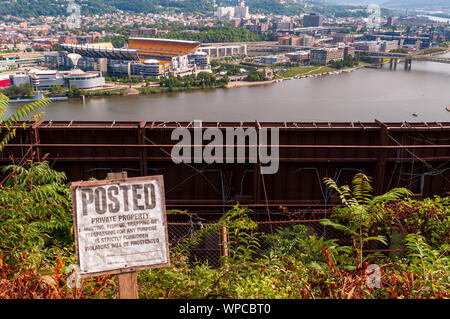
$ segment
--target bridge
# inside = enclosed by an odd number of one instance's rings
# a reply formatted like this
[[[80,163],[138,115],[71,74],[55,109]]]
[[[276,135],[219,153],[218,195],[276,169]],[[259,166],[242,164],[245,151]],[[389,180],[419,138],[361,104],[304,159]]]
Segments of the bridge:
[[[413,60],[417,61],[430,62],[450,64],[450,58],[440,57],[431,55],[417,54],[409,54],[399,53],[385,52],[387,53],[379,52],[365,52],[363,53],[371,57],[376,58],[382,59],[387,58],[391,59],[391,68],[394,64],[395,68],[399,60],[405,60],[405,69],[411,69],[411,65]]]
[[[430,62],[450,64],[450,58],[442,57],[438,57],[432,54],[422,54],[418,53],[412,54],[399,53],[389,52],[375,52],[359,51],[355,51],[360,55],[364,55],[369,56],[373,58],[380,59],[379,64],[381,65],[382,61],[386,58],[390,59],[390,68],[397,68],[398,60],[404,60],[405,62],[404,66],[405,70],[410,70],[413,60],[417,61]],[[443,51],[438,54],[444,53]]]
[[[419,61],[433,62],[450,64],[450,58],[439,57],[430,55],[412,54],[396,53],[388,52],[384,53],[382,52],[370,53],[369,51],[368,55],[372,57],[379,58],[401,59],[407,59]]]

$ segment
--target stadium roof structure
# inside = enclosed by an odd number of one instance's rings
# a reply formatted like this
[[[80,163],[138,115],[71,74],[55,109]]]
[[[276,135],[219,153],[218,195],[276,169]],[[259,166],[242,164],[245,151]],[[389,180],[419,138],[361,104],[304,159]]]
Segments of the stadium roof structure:
[[[83,45],[65,44],[61,44],[62,48],[71,53],[75,53],[79,54],[84,57],[101,58],[107,58],[116,60],[135,61],[139,61],[138,50],[134,49],[122,49],[112,48],[108,46],[97,46]]]
[[[128,49],[121,49],[113,48],[110,43],[103,43],[83,45],[67,44],[62,44],[62,46],[67,52],[79,54],[84,57],[101,58],[106,58],[125,61],[138,61],[143,62],[149,60],[157,60],[164,64],[171,63],[173,58],[176,57],[189,54],[195,51],[200,46],[200,42],[194,41],[148,38],[130,38]]]
[[[92,43],[84,44],[87,46],[91,48],[114,48],[113,44],[110,42],[101,42],[97,43]]]
[[[146,38],[130,38],[129,49],[135,49],[139,51],[139,56],[142,60],[155,59],[159,60],[162,62],[170,60],[174,57],[188,54],[196,50],[200,46],[200,42],[194,41],[176,40],[168,39]]]

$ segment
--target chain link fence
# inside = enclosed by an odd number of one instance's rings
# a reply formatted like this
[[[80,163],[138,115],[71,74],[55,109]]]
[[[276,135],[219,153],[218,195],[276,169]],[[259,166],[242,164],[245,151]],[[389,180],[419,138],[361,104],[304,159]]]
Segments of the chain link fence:
[[[289,213],[259,214],[251,217],[258,227],[253,231],[256,233],[261,245],[259,253],[265,253],[274,248],[276,237],[279,233],[288,229],[293,231],[296,225],[304,225],[307,229],[308,235],[316,235],[316,237],[321,237],[325,240],[336,240],[339,245],[351,245],[353,244],[349,236],[338,230],[333,227],[323,225],[319,222],[328,217],[332,211],[326,210],[321,211],[305,211]],[[207,232],[195,246],[190,248],[190,262],[206,262],[213,267],[220,267],[220,257],[226,255],[227,235],[222,231],[224,229],[211,227],[211,230]],[[182,214],[182,216],[176,214],[168,216],[168,228],[169,240],[172,247],[175,247],[201,230],[211,225],[214,225],[215,221],[207,220],[200,214]],[[364,246],[366,252],[385,252],[390,250],[389,247],[378,242],[374,242]]]

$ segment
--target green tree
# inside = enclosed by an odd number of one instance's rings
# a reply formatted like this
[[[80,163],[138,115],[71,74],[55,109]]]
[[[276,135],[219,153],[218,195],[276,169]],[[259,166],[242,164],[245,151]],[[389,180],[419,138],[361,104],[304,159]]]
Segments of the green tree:
[[[28,120],[30,116],[34,115],[35,120],[42,117],[43,114],[42,111],[51,101],[47,99],[42,99],[38,101],[28,104],[24,105],[18,109],[9,116],[6,115],[9,107],[9,98],[4,95],[0,93],[0,136],[3,136],[0,142],[0,152],[2,152],[6,144],[12,139],[16,136],[16,129],[14,126],[20,121]],[[23,125],[25,126],[25,121]]]
[[[19,87],[19,95],[24,98],[29,98],[31,99],[35,97],[34,89],[30,83],[25,83],[27,84],[21,84]]]
[[[20,90],[16,85],[12,85],[5,90],[4,89],[4,94],[8,97],[10,98],[14,98],[19,96]]]
[[[63,87],[59,85],[53,85],[55,86],[51,86],[49,92],[50,90],[50,93],[54,95],[61,94],[65,93],[67,91],[66,88]]]
[[[52,170],[48,162],[38,163],[29,161],[22,166],[12,165],[3,168],[2,172],[6,174],[12,174],[10,179],[0,187],[0,215],[2,219],[0,226],[0,250],[6,261],[15,264],[25,255],[34,255],[27,261],[40,264],[48,262],[47,258],[51,256],[55,260],[65,254],[67,248],[73,248],[73,237],[71,231],[72,226],[71,211],[71,191],[65,184],[66,174]]]
[[[52,47],[52,51],[61,51],[63,50],[60,44],[53,44]]]
[[[81,91],[78,86],[77,84],[73,84],[69,90],[68,96],[72,98],[76,98],[81,96]]]
[[[248,81],[256,82],[257,81],[262,81],[264,80],[264,76],[259,72],[255,71],[249,73],[245,80]]]

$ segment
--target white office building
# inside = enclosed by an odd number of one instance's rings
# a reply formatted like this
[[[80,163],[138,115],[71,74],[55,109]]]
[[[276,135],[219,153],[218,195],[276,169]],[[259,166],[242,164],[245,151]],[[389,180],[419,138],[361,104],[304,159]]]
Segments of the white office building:
[[[78,69],[70,71],[44,70],[32,70],[26,75],[22,74],[13,76],[13,83],[16,84],[16,82],[25,83],[29,80],[36,91],[48,90],[53,86],[60,85],[58,86],[70,88],[75,84],[81,89],[90,89],[105,86],[105,80],[101,73],[102,72],[85,72]]]
[[[249,11],[249,7],[246,6],[244,1],[242,1],[238,6],[234,7],[219,7],[217,10],[217,15],[218,19],[224,20],[241,19],[248,19],[250,16]]]
[[[239,6],[235,7],[235,11],[234,18],[239,19],[247,19],[250,17],[249,12],[249,7],[245,6],[245,2],[243,1],[242,1]]]
[[[105,85],[105,79],[100,72],[84,72],[80,70],[72,70],[71,73],[64,75],[65,83],[70,89],[73,85],[77,85],[79,89],[89,89],[101,87]]]
[[[30,77],[31,79],[31,83],[35,91],[45,90],[49,90],[53,86],[58,85],[64,87],[66,84],[64,76],[61,72],[57,71],[49,70],[50,71],[44,70],[34,70],[29,72]]]
[[[218,19],[223,20],[231,20],[233,19],[235,14],[234,7],[219,7],[217,10],[217,15]]]

